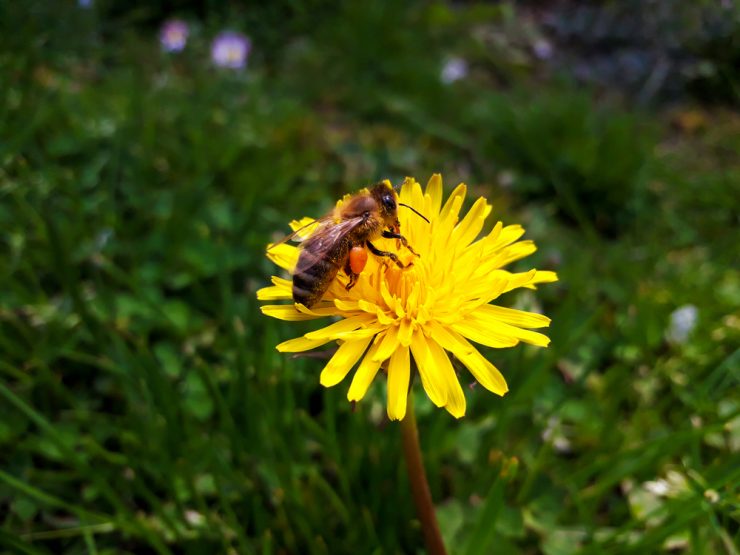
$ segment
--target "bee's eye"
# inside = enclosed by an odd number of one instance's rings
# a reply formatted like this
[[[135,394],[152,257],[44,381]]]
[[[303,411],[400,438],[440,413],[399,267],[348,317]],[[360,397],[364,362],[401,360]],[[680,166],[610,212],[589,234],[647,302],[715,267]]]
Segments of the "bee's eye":
[[[394,199],[391,195],[384,195],[382,198],[382,202],[384,206],[387,210],[395,210],[396,208],[396,203]]]

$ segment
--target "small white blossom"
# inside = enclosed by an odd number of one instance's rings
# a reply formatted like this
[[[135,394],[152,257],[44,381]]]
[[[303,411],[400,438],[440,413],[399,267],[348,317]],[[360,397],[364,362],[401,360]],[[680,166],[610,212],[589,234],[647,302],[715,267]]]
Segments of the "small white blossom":
[[[444,65],[441,71],[440,78],[443,83],[448,84],[452,83],[465,78],[468,74],[468,64],[463,58],[457,57],[452,57]]]
[[[687,304],[676,309],[671,313],[669,325],[666,334],[667,339],[674,343],[685,343],[693,330],[696,326],[698,319],[698,309],[695,305]]]
[[[654,481],[648,481],[643,484],[645,489],[650,492],[656,495],[660,496],[664,496],[670,491],[669,485],[667,481],[663,479],[659,479]]]
[[[543,60],[547,60],[551,58],[553,54],[554,50],[552,44],[548,40],[544,39],[537,39],[533,45],[533,52],[537,58]]]

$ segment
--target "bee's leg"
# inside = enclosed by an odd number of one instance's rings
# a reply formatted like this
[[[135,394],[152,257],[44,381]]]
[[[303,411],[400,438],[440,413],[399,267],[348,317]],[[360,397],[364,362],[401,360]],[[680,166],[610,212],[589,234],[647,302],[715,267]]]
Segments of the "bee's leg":
[[[374,255],[382,257],[386,257],[393,261],[399,268],[403,269],[411,266],[412,263],[405,265],[399,259],[394,253],[386,251],[382,251],[377,248],[369,241],[365,242],[367,247]]]
[[[406,238],[399,233],[389,229],[382,232],[382,237],[387,238],[396,239],[400,241],[404,247],[405,247],[413,254],[418,257],[421,256],[415,252],[408,242]]]
[[[346,290],[348,291],[354,287],[356,283],[360,273],[355,273],[352,269],[350,258],[348,257],[344,267],[344,271],[349,278],[349,281],[345,287]]]

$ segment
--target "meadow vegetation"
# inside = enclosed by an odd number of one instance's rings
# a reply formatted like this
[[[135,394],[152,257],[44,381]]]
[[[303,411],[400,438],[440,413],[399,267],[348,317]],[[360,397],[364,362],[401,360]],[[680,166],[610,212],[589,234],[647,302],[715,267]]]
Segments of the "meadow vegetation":
[[[516,269],[556,269],[560,282],[506,299],[510,306],[542,311],[552,318],[550,347],[483,351],[506,375],[511,392],[502,399],[466,383],[467,416],[456,421],[415,389],[419,429],[438,517],[451,554],[739,553],[740,534],[740,273],[738,269],[740,174],[739,58],[740,8],[695,2],[732,32],[678,17],[667,53],[682,52],[681,80],[615,82],[566,70],[584,46],[615,35],[628,43],[632,35],[611,28],[625,19],[602,17],[604,33],[562,30],[569,19],[557,11],[540,18],[549,3],[279,2],[244,7],[191,3],[175,14],[156,4],[95,1],[91,6],[69,2],[4,3],[0,12],[0,549],[27,554],[126,553],[420,553],[422,543],[401,455],[398,425],[386,421],[383,379],[353,408],[346,400],[347,381],[329,390],[318,385],[322,361],[278,354],[274,345],[312,327],[262,317],[255,294],[274,271],[263,250],[297,216],[322,214],[335,199],[379,179],[444,174],[446,193],[461,180],[494,204],[493,221],[522,224],[541,249]],[[215,68],[209,58],[210,39],[227,27],[253,39],[246,69]],[[163,52],[157,36],[163,20],[178,15],[190,24],[190,36],[182,52]],[[452,57],[466,59],[466,75],[451,83],[440,78],[441,68]]]

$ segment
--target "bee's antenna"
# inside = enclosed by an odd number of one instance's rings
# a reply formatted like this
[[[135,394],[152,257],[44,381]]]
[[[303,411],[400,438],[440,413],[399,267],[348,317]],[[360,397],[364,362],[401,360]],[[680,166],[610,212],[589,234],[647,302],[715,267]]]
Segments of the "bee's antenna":
[[[399,206],[403,206],[407,208],[408,208],[419,216],[428,223],[430,223],[430,221],[423,215],[415,209],[412,207],[408,205],[403,203],[399,203]]]

